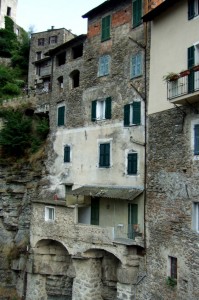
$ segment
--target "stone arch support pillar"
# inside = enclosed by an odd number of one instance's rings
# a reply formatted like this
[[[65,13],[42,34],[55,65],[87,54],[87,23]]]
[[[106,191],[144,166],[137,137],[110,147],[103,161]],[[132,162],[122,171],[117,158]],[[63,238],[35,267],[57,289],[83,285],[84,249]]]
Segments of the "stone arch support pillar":
[[[97,258],[91,258],[87,259],[81,258],[73,258],[73,264],[75,268],[76,277],[74,278],[73,285],[72,300],[102,300],[101,293],[101,259]]]
[[[117,300],[135,300],[136,288],[134,285],[126,284],[118,282],[117,285]]]
[[[124,299],[129,300],[133,300],[135,299],[136,287],[138,271],[138,265],[136,262],[135,266],[129,266],[125,265],[125,266],[122,265],[118,268],[117,273],[118,280],[117,287],[117,300],[122,300]]]

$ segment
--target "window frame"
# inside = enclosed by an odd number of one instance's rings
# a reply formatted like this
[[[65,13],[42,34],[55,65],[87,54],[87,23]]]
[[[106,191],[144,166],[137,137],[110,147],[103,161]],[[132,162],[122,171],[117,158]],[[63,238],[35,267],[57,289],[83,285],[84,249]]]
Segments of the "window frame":
[[[199,0],[188,0],[188,20],[189,20],[193,19],[199,15]]]
[[[45,44],[45,38],[38,38],[38,46],[44,46]]]
[[[132,15],[133,19],[132,20],[132,24],[133,28],[135,28],[142,24],[142,0],[132,0]]]
[[[130,176],[137,176],[138,174],[138,153],[136,151],[132,150],[127,152],[127,158],[126,156],[127,161],[126,174]],[[136,158],[136,171],[133,172],[132,169],[135,167],[131,167],[131,169],[129,165],[130,161],[130,156],[135,156]],[[134,163],[133,161],[132,165]]]
[[[177,257],[171,256],[169,256],[169,276],[173,279],[177,280],[178,276],[178,270],[177,272],[178,266],[178,264]]]
[[[60,105],[57,107],[57,125],[58,127],[65,126],[65,112],[66,108],[64,104]],[[61,112],[61,109],[63,109],[63,112]],[[61,117],[60,115],[61,113]]]
[[[108,15],[104,16],[101,20],[101,42],[103,42],[110,39],[111,37],[111,15]]]
[[[56,35],[52,35],[54,36],[50,36],[49,39],[49,44],[57,44],[58,38],[58,36]]]
[[[112,115],[112,98],[110,97],[108,97],[104,99],[94,100],[92,101],[91,106],[91,120],[92,122],[106,120],[111,119]]]
[[[131,56],[130,71],[130,78],[133,79],[139,77],[143,75],[143,56],[142,52],[139,52]]]
[[[195,202],[193,203],[192,214],[192,229],[198,233],[199,233],[199,202]]]
[[[64,163],[71,163],[71,146],[67,144],[67,145],[64,146]]]
[[[55,220],[55,207],[49,206],[45,206],[45,221],[48,222],[54,222]],[[50,214],[49,213],[51,209],[52,213],[53,211],[52,218],[49,218]]]
[[[124,127],[137,126],[143,125],[142,124],[142,105],[141,101],[132,101],[134,102],[124,105]],[[139,112],[139,116],[138,114]]]
[[[98,63],[98,77],[108,76],[110,73],[110,63],[111,59],[110,55],[106,54],[101,56],[100,57]]]
[[[110,139],[108,140],[100,140],[98,143],[98,166],[100,169],[104,169],[109,168],[112,166],[112,154],[111,156],[112,150],[112,143]],[[102,145],[110,145],[107,147],[108,148],[103,150],[104,153],[102,153]],[[108,160],[107,158],[108,155]]]

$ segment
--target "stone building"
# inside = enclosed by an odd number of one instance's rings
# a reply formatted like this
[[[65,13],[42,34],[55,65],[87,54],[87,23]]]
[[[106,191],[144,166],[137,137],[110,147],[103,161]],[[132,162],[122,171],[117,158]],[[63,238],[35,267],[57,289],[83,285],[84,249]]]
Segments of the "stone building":
[[[38,187],[37,194],[32,200],[32,216],[31,220],[29,260],[27,266],[27,283],[26,300],[34,299],[113,300],[134,299],[139,285],[145,276],[144,262],[145,232],[144,216],[145,206],[145,127],[146,72],[148,60],[142,15],[144,4],[139,0],[123,0],[117,1],[111,0],[105,2],[86,13],[83,17],[88,19],[88,34],[75,37],[56,47],[47,51],[46,55],[52,63],[51,79],[50,106],[49,112],[51,133],[46,172]],[[43,36],[33,35],[35,45]],[[32,59],[41,48],[32,50]],[[29,84],[35,80],[30,75]],[[19,291],[22,282],[18,280]],[[47,34],[52,35],[51,31]]]
[[[198,103],[199,99],[199,45],[198,38],[199,18],[198,1],[190,0],[173,1],[167,0],[155,9],[144,16],[144,21],[151,22],[150,76],[148,110],[148,136],[147,159],[147,202],[146,209],[147,245],[146,249],[148,273],[147,280],[147,297],[139,299],[166,299],[195,300],[199,299],[198,281],[199,275],[199,263],[198,259],[199,251],[198,221],[199,215],[199,191],[198,187],[199,157],[199,119],[198,115],[199,109]]]
[[[16,24],[16,20],[17,8],[18,0],[0,0],[0,28],[4,28],[5,27],[4,18],[5,16],[9,16]]]
[[[37,93],[45,93],[49,91],[51,79],[51,61],[50,57],[46,56],[45,53],[49,50],[54,48],[60,45],[73,38],[76,36],[68,30],[64,28],[56,29],[52,26],[49,30],[43,32],[35,33],[31,34],[31,40],[29,60],[28,84],[29,90],[36,90]]]

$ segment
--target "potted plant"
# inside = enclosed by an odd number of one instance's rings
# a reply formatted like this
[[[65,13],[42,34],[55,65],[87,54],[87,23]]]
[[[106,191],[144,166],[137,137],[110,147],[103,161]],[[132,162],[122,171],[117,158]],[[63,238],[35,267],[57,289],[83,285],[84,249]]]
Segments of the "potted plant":
[[[178,73],[171,72],[167,74],[168,75],[163,76],[163,80],[167,82],[169,81],[173,81],[177,80],[180,76]]]

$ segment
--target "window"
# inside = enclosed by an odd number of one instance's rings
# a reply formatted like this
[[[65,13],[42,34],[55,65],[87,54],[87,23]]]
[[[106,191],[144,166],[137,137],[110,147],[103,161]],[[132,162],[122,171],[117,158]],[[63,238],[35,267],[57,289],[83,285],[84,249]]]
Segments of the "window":
[[[72,82],[72,88],[74,88],[79,87],[80,81],[80,72],[78,70],[74,70],[70,75]]]
[[[102,17],[102,21],[101,26],[102,26],[101,33],[101,41],[104,41],[110,39],[110,21],[111,19],[109,14],[108,16],[107,16],[103,18]]]
[[[177,258],[175,257],[169,256],[170,264],[170,272],[169,276],[174,279],[177,279]]]
[[[63,126],[65,123],[65,106],[62,106],[58,107],[58,110],[57,123],[58,126]]]
[[[40,65],[36,67],[36,75],[40,76],[41,72],[41,66]]]
[[[188,0],[188,20],[192,19],[199,14],[199,0]]]
[[[109,97],[104,100],[98,100],[92,101],[91,112],[91,120],[93,121],[107,119],[111,119],[111,111],[112,101],[111,97]]]
[[[196,124],[194,127],[194,155],[199,155],[199,124]]]
[[[7,7],[7,16],[11,16],[11,7]]]
[[[54,221],[55,219],[55,208],[51,207],[45,207],[45,221]]]
[[[130,175],[137,175],[137,168],[138,162],[137,164],[138,158],[138,156],[136,152],[131,152],[133,153],[128,153],[127,160],[127,174]]]
[[[142,0],[133,0],[132,6],[133,12],[133,27],[135,27],[139,26],[142,22]]]
[[[65,64],[66,60],[66,52],[64,52],[57,55],[57,66],[60,66]]]
[[[110,143],[103,143],[99,145],[100,147],[99,152],[100,150],[99,155],[99,167],[110,167]]]
[[[40,51],[38,52],[36,52],[36,60],[40,60],[42,57],[42,52]]]
[[[131,78],[134,78],[142,75],[143,70],[142,69],[142,54],[140,53],[137,54],[132,56],[131,63]]]
[[[91,225],[99,225],[99,219],[100,203],[100,199],[98,198],[91,198]]]
[[[45,40],[44,38],[39,38],[38,41],[38,45],[40,46],[44,46]]]
[[[49,44],[56,44],[57,42],[57,36],[53,36],[49,37]]]
[[[81,44],[72,48],[72,55],[73,59],[75,59],[82,56],[83,54],[83,44]]]
[[[193,229],[197,231],[195,232],[198,232],[199,234],[199,203],[194,203],[193,206]]]
[[[69,163],[70,161],[70,146],[66,145],[64,148],[64,161],[65,163]]]
[[[139,101],[134,101],[133,103],[125,105],[124,108],[124,126],[139,125],[141,124],[141,102]]]
[[[61,76],[57,79],[58,81],[59,92],[62,92],[63,90],[63,76]]]
[[[99,58],[98,74],[99,77],[102,76],[108,75],[110,71],[110,56],[108,55],[104,55]]]

